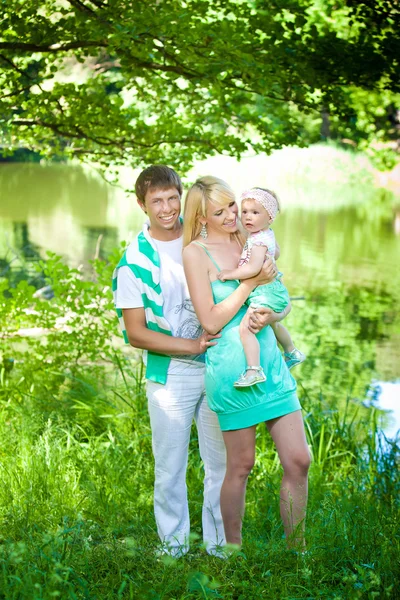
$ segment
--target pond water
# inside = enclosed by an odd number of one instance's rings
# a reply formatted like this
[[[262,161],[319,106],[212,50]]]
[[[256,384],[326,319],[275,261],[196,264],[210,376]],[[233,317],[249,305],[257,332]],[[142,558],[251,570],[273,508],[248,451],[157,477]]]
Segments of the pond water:
[[[293,310],[287,320],[288,328],[296,333],[296,342],[309,356],[296,377],[304,389],[320,389],[330,406],[342,404],[348,396],[383,408],[382,425],[392,438],[400,426],[400,250],[399,211],[390,191],[379,186],[370,165],[363,159],[321,147],[307,150],[283,151],[272,156],[248,158],[239,163],[229,158],[214,158],[198,164],[186,179],[191,182],[200,174],[212,173],[224,178],[238,191],[253,185],[265,186],[276,190],[282,199],[283,209],[273,228],[281,247],[280,268],[293,298]],[[103,257],[122,240],[129,240],[137,233],[145,217],[136,204],[135,198],[120,187],[111,186],[92,168],[75,165],[54,164],[50,165],[2,163],[0,167],[0,276],[7,276],[11,268],[20,269],[21,275],[29,277],[29,263],[50,250],[65,257],[70,264],[86,263],[96,255]],[[132,189],[137,173],[125,169],[121,174],[121,185]],[[368,394],[368,388],[375,389],[372,401]]]

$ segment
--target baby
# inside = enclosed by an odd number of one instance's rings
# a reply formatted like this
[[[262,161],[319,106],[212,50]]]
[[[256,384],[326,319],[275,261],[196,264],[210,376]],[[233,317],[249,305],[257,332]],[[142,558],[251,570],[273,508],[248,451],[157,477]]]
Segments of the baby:
[[[273,192],[260,188],[254,188],[241,194],[242,207],[241,220],[244,228],[250,233],[245,245],[237,268],[233,270],[223,270],[218,275],[219,280],[247,279],[258,274],[267,256],[274,260],[276,244],[275,236],[270,227],[280,209],[278,199]],[[240,325],[240,335],[243,346],[247,364],[245,371],[234,384],[235,387],[246,387],[265,381],[266,377],[260,363],[260,348],[256,335],[249,330],[249,316],[257,307],[267,307],[276,312],[282,312],[290,301],[288,291],[279,278],[282,274],[278,274],[277,278],[271,283],[257,287],[250,295],[248,300],[249,308]],[[295,347],[288,331],[280,322],[271,325],[278,341],[284,349],[284,359],[289,369],[304,361],[307,357]]]

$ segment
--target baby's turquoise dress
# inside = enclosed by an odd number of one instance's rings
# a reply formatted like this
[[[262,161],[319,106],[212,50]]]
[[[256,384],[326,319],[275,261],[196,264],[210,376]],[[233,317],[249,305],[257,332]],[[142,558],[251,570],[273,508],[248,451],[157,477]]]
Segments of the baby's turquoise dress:
[[[217,414],[222,431],[241,429],[288,414],[301,409],[296,390],[296,383],[289,371],[278,348],[275,336],[270,326],[265,327],[256,335],[260,345],[261,364],[266,376],[266,381],[249,387],[235,388],[233,384],[246,367],[246,361],[239,333],[239,325],[247,310],[247,306],[242,306],[238,312],[225,326],[221,332],[221,338],[216,339],[217,345],[208,348],[206,354],[206,394],[209,407]],[[211,283],[214,300],[216,304],[228,297],[240,284],[236,281],[222,281],[216,280]],[[220,270],[211,255],[206,251],[215,266]]]

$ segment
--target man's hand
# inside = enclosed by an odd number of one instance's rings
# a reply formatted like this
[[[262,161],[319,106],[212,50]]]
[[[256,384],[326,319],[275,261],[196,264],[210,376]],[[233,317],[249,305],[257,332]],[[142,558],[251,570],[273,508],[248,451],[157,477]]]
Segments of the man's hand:
[[[256,334],[263,328],[276,322],[283,320],[289,313],[291,309],[291,304],[289,303],[285,310],[279,313],[277,313],[266,307],[261,307],[257,308],[250,314],[249,321],[249,329],[252,333]]]
[[[199,345],[199,350],[197,354],[203,354],[210,346],[214,346],[218,343],[216,341],[212,341],[214,340],[221,337],[221,334],[212,335],[207,333],[208,332],[203,332],[196,341]]]

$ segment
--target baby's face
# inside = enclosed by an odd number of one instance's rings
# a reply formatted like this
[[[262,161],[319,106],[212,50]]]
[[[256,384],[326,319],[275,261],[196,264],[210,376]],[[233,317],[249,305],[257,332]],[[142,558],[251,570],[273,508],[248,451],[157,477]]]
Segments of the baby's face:
[[[268,228],[272,220],[269,214],[263,206],[258,202],[252,199],[247,199],[242,202],[241,211],[241,221],[245,229],[251,233],[257,232]]]

